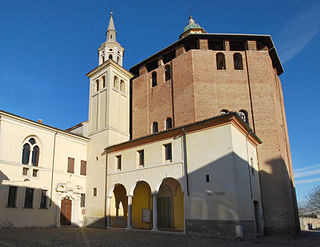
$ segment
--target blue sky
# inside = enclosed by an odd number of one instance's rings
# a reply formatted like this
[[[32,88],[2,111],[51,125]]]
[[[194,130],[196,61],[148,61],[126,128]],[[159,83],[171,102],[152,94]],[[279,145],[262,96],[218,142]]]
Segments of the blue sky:
[[[309,190],[320,183],[320,159],[318,155],[320,135],[319,97],[320,83],[319,79],[320,35],[320,1],[286,0],[271,0],[225,1],[221,0],[197,1],[186,0],[170,1],[166,0],[158,1],[143,0],[139,1],[65,0],[16,0],[10,1],[0,0],[0,109],[35,120],[43,119],[44,123],[64,129],[86,120],[88,112],[88,81],[85,74],[98,65],[97,49],[105,40],[105,33],[109,18],[110,7],[112,6],[116,28],[118,32],[117,39],[125,49],[124,67],[128,69],[142,60],[177,40],[187,23],[190,9],[195,20],[210,33],[238,33],[271,34],[284,67],[285,71],[280,77],[283,87],[291,148],[298,200],[302,200]]]

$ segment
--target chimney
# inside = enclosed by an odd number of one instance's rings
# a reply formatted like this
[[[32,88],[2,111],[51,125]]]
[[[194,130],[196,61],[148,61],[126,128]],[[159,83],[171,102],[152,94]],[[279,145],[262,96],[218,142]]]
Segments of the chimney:
[[[42,119],[38,119],[38,123],[41,123],[42,125],[43,121]]]

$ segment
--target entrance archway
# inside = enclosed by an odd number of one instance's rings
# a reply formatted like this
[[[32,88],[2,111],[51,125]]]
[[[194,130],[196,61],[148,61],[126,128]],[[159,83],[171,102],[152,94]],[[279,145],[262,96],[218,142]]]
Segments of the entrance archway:
[[[120,184],[116,184],[114,188],[112,197],[110,203],[110,225],[113,227],[126,227],[127,225],[128,204],[128,202],[126,190],[124,186]]]
[[[152,227],[152,197],[151,190],[149,184],[143,181],[137,183],[135,188],[134,191],[132,201],[132,224],[134,228],[147,229],[151,229]]]
[[[70,199],[64,198],[65,199],[61,200],[60,219],[61,226],[62,225],[70,225],[71,223],[71,217],[72,201]]]
[[[159,192],[157,196],[157,215],[158,227],[159,229],[168,230],[183,231],[184,227],[184,197],[182,192],[181,187],[178,181],[172,178],[167,178],[163,180],[163,181],[160,187]]]

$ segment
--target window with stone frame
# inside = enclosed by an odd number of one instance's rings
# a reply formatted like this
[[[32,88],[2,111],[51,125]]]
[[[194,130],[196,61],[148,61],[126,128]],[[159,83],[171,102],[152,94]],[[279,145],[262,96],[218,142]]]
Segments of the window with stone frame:
[[[172,159],[172,145],[173,144],[169,143],[164,145],[165,157],[165,161],[171,161]]]
[[[42,209],[47,209],[48,207],[48,203],[47,190],[41,190],[40,206],[39,208]]]
[[[31,137],[26,140],[23,146],[22,155],[22,164],[27,165],[39,166],[40,149],[38,145],[37,144],[37,140],[36,142],[35,138]],[[31,160],[30,157],[30,152],[31,154]]]
[[[71,157],[68,157],[67,172],[70,173],[74,173],[74,163],[75,159]]]
[[[33,204],[34,190],[33,188],[26,188],[25,191],[25,195],[24,208],[33,208]]]
[[[15,208],[16,206],[17,191],[17,187],[15,186],[9,186],[8,196],[7,207],[11,208]]]
[[[84,175],[85,176],[86,175],[86,171],[87,161],[81,160],[80,169],[80,175]]]

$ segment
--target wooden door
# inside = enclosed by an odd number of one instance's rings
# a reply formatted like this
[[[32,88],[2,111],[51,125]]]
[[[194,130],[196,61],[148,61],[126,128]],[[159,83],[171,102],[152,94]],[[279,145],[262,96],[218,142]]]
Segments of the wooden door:
[[[169,197],[158,197],[157,200],[158,218],[158,227],[161,228],[171,228],[172,226],[171,221],[172,223],[172,214],[171,210],[172,204],[172,199]]]
[[[61,201],[61,208],[60,221],[61,225],[70,225],[71,223],[71,215],[72,201],[66,198]]]

